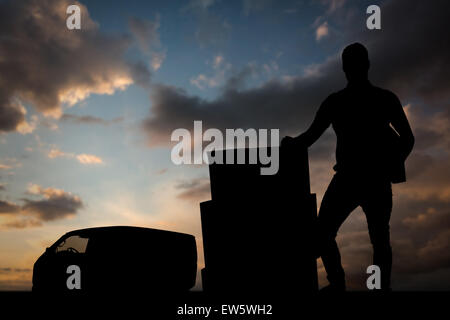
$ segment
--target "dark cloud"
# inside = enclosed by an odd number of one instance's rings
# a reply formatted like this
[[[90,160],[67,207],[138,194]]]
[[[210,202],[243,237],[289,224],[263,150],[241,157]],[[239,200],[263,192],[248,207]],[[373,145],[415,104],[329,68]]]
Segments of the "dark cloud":
[[[61,116],[60,120],[62,121],[79,124],[94,124],[107,125],[119,123],[123,121],[123,117],[118,117],[110,120],[106,120],[102,118],[97,117],[88,115],[80,116],[72,114],[68,114],[66,113]]]
[[[17,99],[31,103],[38,111],[58,117],[62,105],[72,105],[92,94],[110,94],[116,90],[122,89],[134,82],[143,82],[150,73],[143,64],[126,62],[124,58],[125,52],[131,43],[129,36],[104,34],[100,32],[96,23],[91,19],[85,6],[77,2],[81,9],[81,30],[67,30],[66,25],[66,7],[75,3],[67,0],[60,1],[48,0],[41,1],[28,0],[24,1],[9,1],[0,3],[0,131],[14,131],[24,121],[26,112]]]
[[[21,208],[17,205],[13,203],[6,201],[4,201],[0,200],[0,214],[8,214],[15,213],[19,212]]]
[[[303,75],[293,76],[286,80],[272,80],[257,88],[243,90],[235,85],[228,85],[233,79],[226,84],[222,93],[216,99],[209,101],[190,95],[181,89],[165,85],[156,85],[151,92],[152,108],[152,116],[145,120],[144,128],[148,133],[151,145],[170,143],[170,135],[174,128],[191,128],[194,120],[203,120],[205,126],[222,129],[227,127],[280,128],[283,133],[296,133],[305,129],[311,120],[320,103],[332,92],[340,89],[345,86],[345,78],[341,69],[339,53],[321,64],[316,65]],[[402,101],[406,103],[420,99],[429,103],[435,103],[437,99],[449,98],[450,79],[446,76],[450,71],[450,63],[447,58],[450,53],[449,39],[441,36],[447,25],[444,15],[449,11],[450,3],[443,1],[438,1],[432,5],[419,1],[391,1],[382,7],[383,15],[383,32],[366,31],[355,33],[351,29],[346,31],[346,42],[361,41],[368,46],[372,63],[371,76],[375,84],[390,89],[399,94]],[[404,7],[416,9],[404,14]]]
[[[195,96],[191,96],[182,89],[165,85],[155,85],[152,89],[151,97],[152,103],[152,116],[144,121],[144,129],[148,132],[150,145],[166,144],[170,143],[170,136],[172,131],[177,128],[183,128],[192,129],[194,120],[202,120],[205,128],[213,127],[221,129],[230,128],[280,128],[285,133],[293,133],[306,128],[306,124],[311,121],[314,111],[320,102],[330,91],[325,88],[333,85],[327,85],[334,78],[322,79],[322,83],[325,87],[320,86],[320,82],[313,78],[299,78],[289,83],[277,81],[266,82],[262,87],[240,91],[233,86],[226,84],[224,92],[216,99],[212,101],[207,101]],[[327,65],[327,68],[333,68],[337,66]],[[340,87],[335,86],[335,91]]]
[[[25,122],[25,111],[16,104],[18,103],[14,103],[10,97],[9,99],[7,94],[4,89],[0,89],[0,132],[5,131],[14,131],[20,124]]]
[[[79,209],[83,208],[83,203],[79,197],[71,195],[72,194],[63,193],[59,194],[52,195],[45,199],[40,200],[36,200],[22,199],[25,203],[22,208],[25,212],[30,213],[34,215],[39,219],[43,221],[50,221],[59,219],[74,215],[76,214]]]
[[[0,213],[8,217],[1,226],[5,228],[25,228],[39,226],[44,222],[52,221],[65,218],[70,217],[78,213],[85,206],[81,198],[63,190],[52,188],[43,188],[37,185],[31,185],[27,193],[34,196],[38,196],[42,199],[25,198],[21,199],[23,203],[22,205],[0,200]]]
[[[381,7],[382,15],[382,32],[374,32],[364,28],[361,34],[352,34],[356,40],[363,40],[367,45],[374,68],[371,73],[375,81],[395,90],[399,94],[406,98],[418,97],[426,101],[429,106],[442,101],[450,95],[450,80],[447,75],[450,71],[450,39],[443,34],[448,20],[448,13],[450,9],[450,2],[443,0],[439,0],[429,3],[418,0],[413,1],[401,0],[399,1],[385,1]]]
[[[152,75],[150,71],[145,63],[141,61],[139,61],[129,65],[130,69],[130,72],[131,76],[136,84],[142,87],[146,88],[150,85],[151,75]],[[159,59],[159,56],[156,57]]]

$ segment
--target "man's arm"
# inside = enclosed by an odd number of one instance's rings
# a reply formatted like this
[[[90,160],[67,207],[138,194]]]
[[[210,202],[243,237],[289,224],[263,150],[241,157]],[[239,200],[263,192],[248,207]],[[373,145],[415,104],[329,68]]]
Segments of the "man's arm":
[[[406,160],[406,159],[411,152],[414,145],[415,139],[408,121],[402,106],[398,98],[394,94],[394,103],[392,116],[391,123],[392,127],[396,130],[400,137],[401,152],[402,160]]]
[[[331,124],[331,117],[329,108],[330,106],[330,96],[322,103],[311,125],[305,132],[294,138],[289,138],[293,143],[308,147],[312,145],[323,133]]]

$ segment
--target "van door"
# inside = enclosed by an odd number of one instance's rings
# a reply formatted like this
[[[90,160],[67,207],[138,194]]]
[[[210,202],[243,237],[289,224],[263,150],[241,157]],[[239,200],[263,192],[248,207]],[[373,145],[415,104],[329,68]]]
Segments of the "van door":
[[[48,287],[52,288],[52,290],[61,291],[74,291],[72,292],[86,291],[87,279],[86,250],[89,239],[85,236],[79,235],[71,235],[62,239],[56,245],[53,252],[49,255],[49,262]],[[67,283],[69,277],[79,270],[81,286],[80,290],[76,288],[70,288]],[[70,271],[69,266],[77,266],[71,269],[77,269],[77,271]],[[70,282],[74,283],[74,278],[72,277]]]

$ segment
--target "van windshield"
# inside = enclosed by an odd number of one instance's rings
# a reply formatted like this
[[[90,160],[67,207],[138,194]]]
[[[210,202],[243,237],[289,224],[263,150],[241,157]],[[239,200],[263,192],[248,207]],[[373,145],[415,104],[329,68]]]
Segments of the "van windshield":
[[[89,240],[87,237],[82,237],[78,235],[73,235],[63,240],[57,245],[56,249],[56,253],[65,252],[80,253],[84,253],[86,252],[86,248]]]

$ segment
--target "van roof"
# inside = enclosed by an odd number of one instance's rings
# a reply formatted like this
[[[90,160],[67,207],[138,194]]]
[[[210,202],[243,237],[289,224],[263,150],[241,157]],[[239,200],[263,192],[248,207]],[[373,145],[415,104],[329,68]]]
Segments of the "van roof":
[[[109,234],[120,234],[120,235],[136,233],[137,232],[143,232],[157,234],[163,235],[162,234],[168,235],[172,234],[173,236],[180,237],[190,237],[195,238],[194,236],[189,234],[171,231],[149,228],[130,226],[108,226],[104,227],[97,227],[81,229],[74,230],[66,233],[65,235],[84,234],[95,235],[107,233]]]

